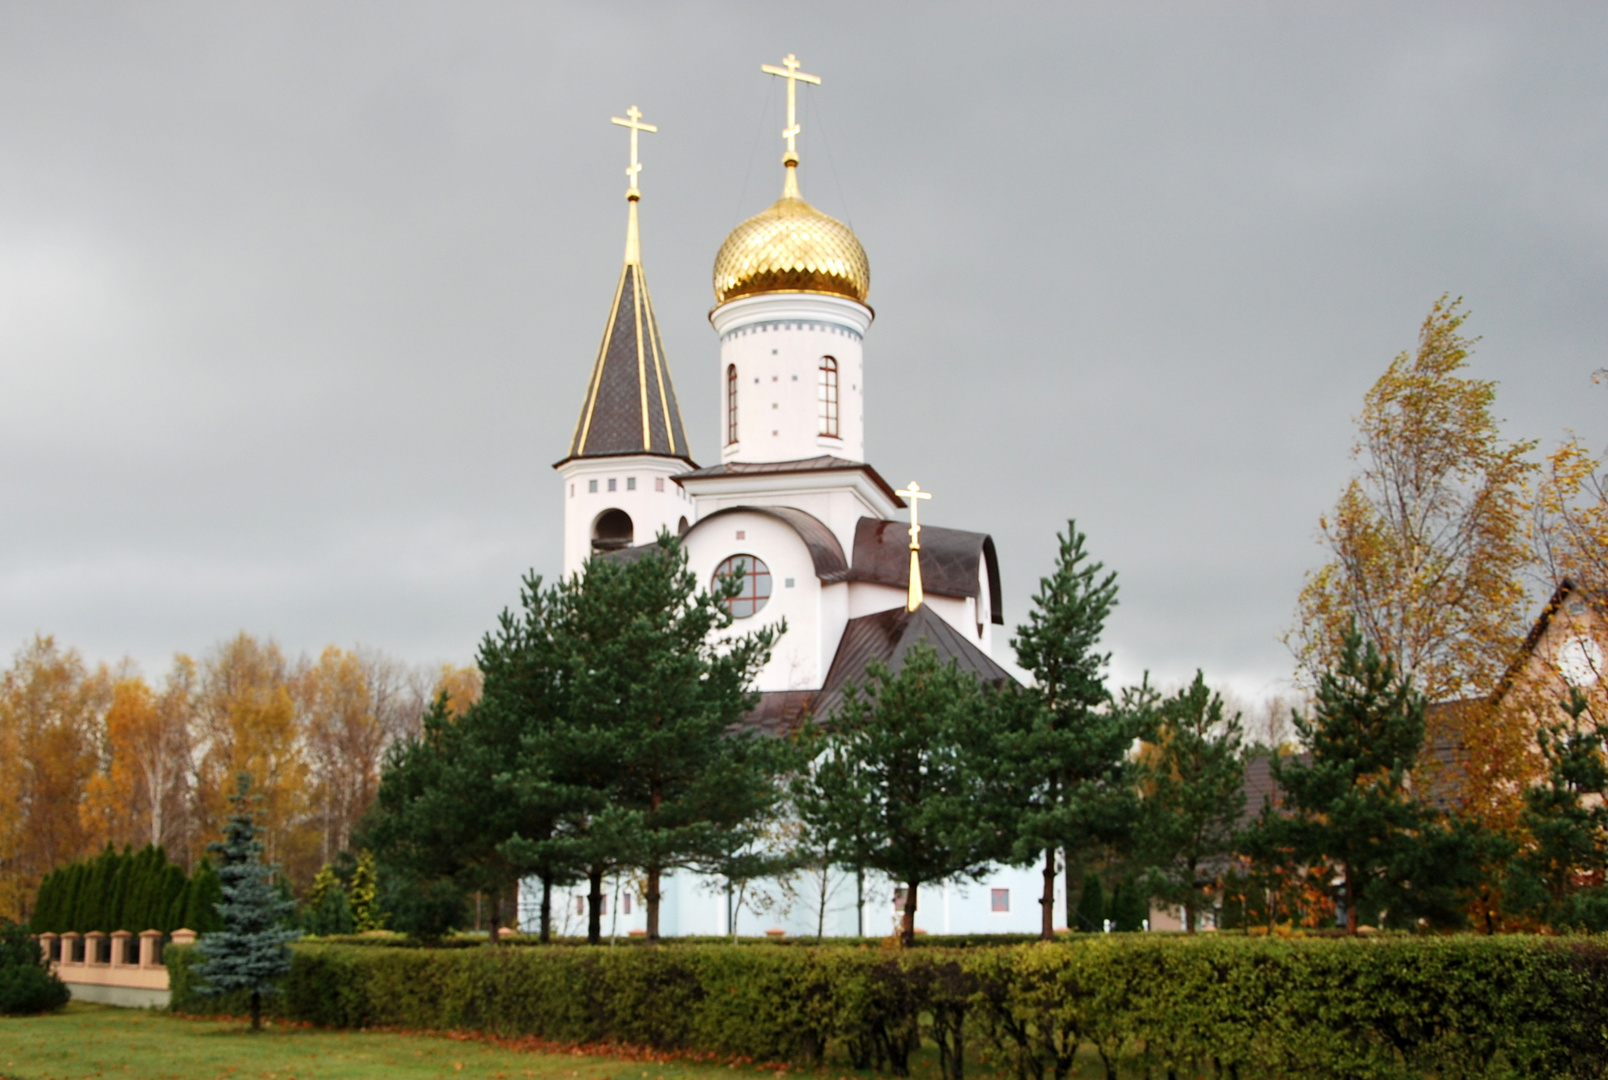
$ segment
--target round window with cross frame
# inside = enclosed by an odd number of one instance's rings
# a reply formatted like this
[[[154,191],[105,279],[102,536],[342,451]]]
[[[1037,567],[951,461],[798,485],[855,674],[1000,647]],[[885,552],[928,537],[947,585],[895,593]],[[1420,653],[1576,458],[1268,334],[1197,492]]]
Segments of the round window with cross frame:
[[[713,576],[712,587],[718,587],[727,579],[741,574],[740,590],[737,595],[724,601],[724,605],[734,618],[741,619],[753,616],[764,608],[772,593],[772,575],[765,563],[752,555],[739,554],[728,557],[717,566]]]

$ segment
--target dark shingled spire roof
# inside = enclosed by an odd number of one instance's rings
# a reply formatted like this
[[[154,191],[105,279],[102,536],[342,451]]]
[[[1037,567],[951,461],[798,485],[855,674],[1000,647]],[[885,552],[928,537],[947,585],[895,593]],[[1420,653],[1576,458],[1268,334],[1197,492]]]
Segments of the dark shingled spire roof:
[[[628,260],[623,269],[581,413],[565,460],[644,453],[677,458],[691,462],[690,451],[641,264]]]

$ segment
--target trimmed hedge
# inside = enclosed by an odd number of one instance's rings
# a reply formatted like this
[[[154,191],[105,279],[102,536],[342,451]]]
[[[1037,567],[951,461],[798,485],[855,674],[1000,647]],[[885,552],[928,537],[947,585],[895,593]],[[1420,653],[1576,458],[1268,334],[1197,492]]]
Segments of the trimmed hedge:
[[[943,1073],[954,1079],[980,1051],[1024,1080],[1065,1080],[1079,1047],[1093,1047],[1113,1074],[1118,1063],[1189,1075],[1356,1077],[1608,1077],[1608,946],[1599,940],[1495,937],[1299,940],[1144,936],[996,948],[897,950],[833,945],[808,950],[708,944],[655,949],[497,948],[442,950],[300,945],[273,1012],[326,1026],[466,1030],[578,1043],[609,1042],[803,1064],[840,1062],[904,1076],[913,1050],[923,1042],[937,1046]],[[191,949],[167,950],[175,1011],[240,1013],[240,1004],[195,994]]]

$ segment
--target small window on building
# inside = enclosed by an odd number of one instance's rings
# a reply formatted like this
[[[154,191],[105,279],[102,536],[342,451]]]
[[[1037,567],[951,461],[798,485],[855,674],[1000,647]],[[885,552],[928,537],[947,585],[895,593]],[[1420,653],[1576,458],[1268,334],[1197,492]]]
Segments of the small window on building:
[[[632,912],[632,894],[628,891],[622,895],[622,913],[629,916]]]
[[[1003,888],[993,888],[991,892],[991,912],[1010,912],[1010,900],[1009,889]]]
[[[607,488],[609,492],[615,492],[617,489],[617,482],[615,478],[609,478],[607,482]]]
[[[569,495],[572,499],[575,494],[575,486],[573,483],[569,485]]]
[[[632,491],[636,490],[636,477],[629,477],[626,482],[628,491]]]
[[[834,357],[824,356],[820,359],[818,378],[818,395],[820,427],[820,434],[826,436],[839,437],[839,398],[838,365]]]
[[[663,477],[655,477],[655,486],[654,490],[657,492],[663,492],[665,489],[665,481]]]
[[[740,541],[746,539],[746,534],[745,530],[737,530],[735,534],[735,538]]]
[[[737,441],[737,399],[738,395],[737,386],[737,373],[735,365],[729,365],[727,370],[726,403],[726,442],[729,446]]]
[[[795,588],[795,579],[790,577],[785,579],[784,584],[786,588]]]
[[[684,515],[679,518],[677,532],[678,536],[684,536],[687,532],[689,528],[689,521]]]
[[[598,482],[596,479],[588,480],[588,489],[589,493],[598,493]]]
[[[894,906],[897,911],[902,911],[905,905],[907,896],[907,887],[895,887],[893,901]]]
[[[584,896],[576,896],[576,915],[585,915],[586,911],[586,900]]]

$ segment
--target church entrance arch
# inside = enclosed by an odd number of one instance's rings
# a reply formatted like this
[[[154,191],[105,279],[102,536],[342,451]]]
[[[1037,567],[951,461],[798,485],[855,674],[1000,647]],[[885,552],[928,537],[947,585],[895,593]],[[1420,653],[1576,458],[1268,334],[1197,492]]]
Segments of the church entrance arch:
[[[616,508],[605,511],[594,520],[592,531],[592,549],[599,551],[607,551],[618,550],[632,546],[634,534],[634,527],[631,517],[624,511]]]

